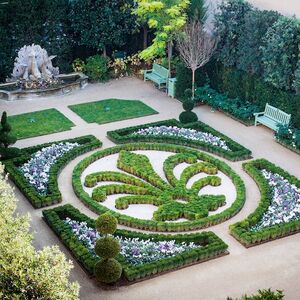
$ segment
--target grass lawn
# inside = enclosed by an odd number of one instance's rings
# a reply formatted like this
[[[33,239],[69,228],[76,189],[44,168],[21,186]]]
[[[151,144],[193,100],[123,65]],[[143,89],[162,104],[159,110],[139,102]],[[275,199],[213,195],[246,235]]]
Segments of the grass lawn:
[[[63,131],[70,130],[74,124],[67,118],[56,109],[48,109],[46,110],[36,111],[34,112],[11,116],[8,117],[8,121],[12,128],[12,132],[18,139],[22,139]]]
[[[142,102],[138,100],[131,100],[111,99],[108,99],[99,101],[69,106],[69,108],[87,122],[91,123],[95,122],[99,124],[109,123],[111,122],[140,117],[148,115],[157,114],[158,112],[153,109]]]

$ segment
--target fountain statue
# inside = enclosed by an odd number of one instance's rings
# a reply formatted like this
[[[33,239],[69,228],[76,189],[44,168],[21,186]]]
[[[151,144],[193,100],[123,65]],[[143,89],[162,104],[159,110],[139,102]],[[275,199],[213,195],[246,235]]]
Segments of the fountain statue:
[[[88,77],[81,73],[59,74],[59,68],[52,65],[52,61],[57,55],[53,55],[49,56],[46,50],[39,45],[32,44],[23,46],[19,51],[14,63],[14,66],[11,78],[7,79],[7,83],[0,84],[0,99],[8,100],[12,100],[36,97],[37,96],[45,96],[57,94],[66,94],[76,89],[85,87],[88,81]]]
[[[59,74],[59,68],[52,65],[52,60],[57,56],[49,56],[46,50],[42,48],[38,45],[33,44],[30,46],[25,46],[20,49],[17,57],[15,60],[14,67],[12,75],[12,79],[17,80],[17,79],[32,80],[36,80],[41,79],[48,80]]]

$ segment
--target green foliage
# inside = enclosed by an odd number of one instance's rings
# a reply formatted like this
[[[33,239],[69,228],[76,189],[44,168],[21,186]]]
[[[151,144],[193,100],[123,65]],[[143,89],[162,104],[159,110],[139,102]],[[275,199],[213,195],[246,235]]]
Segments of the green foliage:
[[[195,104],[193,100],[189,99],[189,100],[184,101],[182,107],[183,105],[183,109],[186,111],[192,111],[194,107]]]
[[[266,290],[260,290],[259,289],[258,294],[249,296],[246,295],[241,298],[240,300],[283,300],[284,298],[284,296],[283,291],[279,290],[273,291],[270,289]],[[233,300],[232,298],[228,297],[227,300]],[[236,300],[238,300],[237,298]]]
[[[143,141],[146,142],[159,142],[176,144],[183,145],[200,149],[210,152],[230,160],[241,160],[249,158],[252,152],[241,145],[235,142],[226,136],[205,124],[199,121],[195,123],[190,123],[186,125],[183,124],[174,119],[146,124],[130,127],[125,128],[107,132],[107,136],[115,143],[127,143],[131,142],[134,143]],[[218,137],[225,141],[231,151],[227,151],[218,147],[203,142],[190,140],[182,138],[175,137],[159,136],[147,136],[133,135],[133,133],[141,129],[155,126],[175,126],[179,128],[189,128],[198,131],[206,132]],[[89,175],[86,178],[86,182],[88,179]],[[130,181],[126,182],[127,183],[131,183]]]
[[[194,122],[198,121],[198,117],[194,112],[190,111],[186,111],[182,112],[179,116],[179,119],[181,123],[185,124]]]
[[[120,278],[122,273],[122,267],[120,263],[116,260],[112,258],[108,259],[103,259],[97,262],[95,265],[94,273],[97,280],[104,283],[109,284],[117,282]]]
[[[3,166],[0,164],[0,234],[1,238],[0,245],[0,288],[0,299],[46,299],[69,300],[75,300],[79,299],[79,286],[77,282],[72,283],[69,281],[70,271],[72,267],[71,261],[67,260],[64,254],[60,251],[58,246],[50,247],[46,247],[38,251],[34,247],[32,233],[30,227],[30,219],[28,214],[22,216],[17,211],[17,200],[14,194],[13,188],[9,185],[4,174]]]
[[[268,30],[278,19],[280,15],[274,11],[261,10],[257,9],[253,9],[248,11],[245,15],[244,23],[244,28],[243,32],[238,40],[237,46],[238,50],[237,67],[240,69],[253,74],[263,75],[264,70],[262,61],[263,57],[261,47],[265,45],[263,39]]]
[[[239,39],[244,32],[245,22],[245,16],[253,7],[247,2],[243,0],[230,0],[228,1],[223,1],[219,8],[219,12],[216,16],[216,31],[220,38],[218,45],[218,56],[219,58],[225,66],[234,66],[238,60],[238,47]]]
[[[295,73],[297,65],[299,53],[299,49],[298,46],[300,42],[300,21],[296,18],[280,17],[276,23],[269,29],[264,37],[264,44],[262,48],[264,71],[264,79],[276,87],[288,90],[292,90],[295,79]]]
[[[12,129],[7,119],[7,113],[4,111],[2,114],[1,120],[0,139],[0,147],[8,148],[8,146],[14,144],[16,141],[17,140],[15,136],[14,136],[10,133]]]
[[[114,257],[118,255],[121,249],[120,247],[120,243],[115,238],[108,236],[110,237],[106,237],[98,239],[95,246],[95,253],[100,257],[104,259],[114,258]]]
[[[223,255],[228,247],[221,239],[212,232],[206,232],[187,234],[174,234],[170,235],[160,234],[149,234],[133,231],[118,229],[115,234],[115,236],[132,239],[136,238],[144,240],[167,241],[173,240],[176,244],[184,242],[188,243],[192,242],[199,246],[198,248],[182,253],[171,258],[169,257],[152,262],[140,265],[132,265],[127,262],[122,255],[118,255],[116,259],[120,262],[123,268],[124,277],[129,281],[133,281],[152,276],[156,274],[158,275],[163,272],[170,271],[189,264],[197,262],[201,262],[208,259],[215,258],[216,256]],[[86,222],[89,227],[94,228],[94,220],[83,214],[77,209],[68,203],[67,205],[57,207],[53,209],[43,210],[43,215],[49,225],[72,253],[83,266],[89,274],[94,274],[94,267],[98,260],[84,245],[80,240],[75,237],[70,228],[64,221],[66,217],[82,222]]]
[[[108,65],[109,59],[106,57],[99,55],[94,55],[96,56],[91,56],[87,58],[85,67],[85,71],[87,75],[91,80],[96,81],[105,81],[109,79],[109,72]],[[85,1],[81,1],[79,2],[83,2]]]
[[[204,23],[206,19],[207,15],[207,7],[205,1],[206,0],[191,0],[188,8],[187,11],[188,20],[194,20],[199,21],[202,23]]]
[[[0,160],[5,160],[17,157],[18,156],[22,155],[22,150],[18,148],[14,147],[11,147],[7,148],[0,148]]]
[[[70,1],[70,22],[76,38],[75,41],[78,44],[97,51],[102,50],[105,54],[107,48],[118,48],[126,44],[128,38],[136,28],[136,18],[130,13],[134,4],[134,0],[87,0],[83,1],[79,0]]]
[[[57,203],[62,200],[60,191],[59,191],[57,179],[61,168],[71,160],[83,153],[90,151],[101,146],[101,142],[93,136],[90,135],[61,141],[56,143],[64,142],[68,142],[72,143],[76,142],[80,145],[74,148],[59,159],[56,162],[50,169],[48,187],[48,195],[40,195],[33,186],[28,181],[19,170],[19,166],[30,160],[30,155],[35,153],[43,148],[54,144],[52,142],[22,149],[19,153],[11,153],[16,151],[15,150],[9,151],[8,155],[17,154],[21,156],[17,156],[4,162],[6,172],[9,173],[10,177],[20,190],[35,208],[39,208]],[[15,149],[13,148],[9,148],[6,150]]]
[[[86,205],[90,207],[96,212],[100,214],[109,211],[114,217],[118,218],[119,223],[142,229],[148,229],[154,231],[162,231],[193,230],[220,223],[234,215],[240,210],[244,203],[245,199],[245,187],[240,177],[234,173],[230,167],[224,163],[204,153],[175,145],[147,143],[135,143],[106,149],[95,153],[80,162],[75,168],[73,172],[73,187],[76,194]],[[189,221],[170,223],[154,220],[143,220],[124,215],[109,209],[105,206],[93,200],[83,189],[81,179],[82,173],[89,165],[97,160],[110,155],[119,153],[123,151],[127,162],[118,165],[123,171],[123,166],[131,173],[147,181],[151,181],[154,189],[150,190],[141,187],[128,184],[113,184],[106,186],[106,192],[108,195],[112,193],[127,193],[136,195],[123,201],[117,204],[124,208],[131,203],[153,203],[154,205],[165,205],[164,209],[160,206],[160,214],[168,211],[168,205],[174,201],[182,204],[180,200],[184,199],[190,206],[176,206],[176,214],[182,214],[182,208],[184,208]],[[231,178],[236,188],[237,192],[236,198],[230,207],[220,213],[212,215],[199,219],[200,215],[205,214],[205,209],[210,210],[223,203],[221,198],[217,196],[213,199],[210,197],[203,201],[203,205],[200,210],[197,206],[199,202],[198,198],[206,198],[202,195],[198,196],[197,188],[209,184],[217,185],[220,182],[214,177],[198,183],[191,189],[183,189],[182,184],[195,170],[199,173],[198,165],[192,167],[185,176],[180,179],[174,186],[172,182],[163,186],[158,185],[155,179],[156,177],[155,173],[151,172],[148,167],[144,167],[147,163],[143,160],[143,155],[137,159],[131,154],[128,156],[125,152],[134,151],[138,150],[149,150],[164,151],[178,153],[183,153],[196,156],[198,160],[214,165],[222,172]],[[130,156],[137,164],[131,163],[127,160]],[[147,196],[155,196],[159,188],[157,200]],[[174,218],[175,213],[169,216],[164,213],[164,216]],[[111,177],[111,181],[115,182],[115,178]]]
[[[280,125],[277,132],[275,134],[275,138],[282,143],[293,148],[293,149],[297,149],[300,150],[300,128],[291,128],[287,125]]]
[[[264,159],[258,159],[243,164],[243,168],[255,181],[260,189],[261,197],[260,202],[256,210],[252,213],[244,220],[236,223],[230,226],[230,233],[240,242],[246,247],[250,247],[295,233],[300,230],[300,220],[296,220],[271,226],[255,231],[251,230],[251,227],[257,224],[267,210],[270,204],[272,195],[269,185],[260,171],[264,169],[273,173],[279,174],[289,182],[299,188],[300,188],[300,180],[290,174],[281,168]]]
[[[109,213],[103,213],[105,214],[101,214],[97,219],[95,223],[96,228],[98,232],[104,235],[111,234],[112,234],[116,231],[118,222],[116,218]]]

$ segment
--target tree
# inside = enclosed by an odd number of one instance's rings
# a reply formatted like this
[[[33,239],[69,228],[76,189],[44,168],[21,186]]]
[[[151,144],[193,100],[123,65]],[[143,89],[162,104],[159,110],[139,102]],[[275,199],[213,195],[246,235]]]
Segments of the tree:
[[[222,2],[219,8],[219,12],[216,16],[215,28],[218,36],[220,37],[218,45],[218,57],[225,66],[236,66],[238,59],[238,42],[240,38],[244,31],[245,14],[251,10],[252,10],[252,6],[247,2],[243,0],[229,0]]]
[[[151,0],[137,0],[137,7],[133,11],[139,18],[146,19],[148,22],[149,28],[155,29],[154,38],[151,45],[140,53],[140,57],[143,59],[149,59],[158,56],[163,57],[167,48],[169,73],[171,69],[171,61],[173,49],[173,42],[186,22],[187,17],[186,10],[189,4],[189,0],[165,0],[161,1]]]
[[[217,44],[217,39],[209,35],[204,29],[202,24],[198,21],[192,21],[186,25],[183,31],[184,33],[184,37],[178,41],[177,47],[178,47],[182,60],[185,62],[186,66],[192,70],[192,98],[194,98],[195,88],[195,73],[197,69],[205,65],[210,59],[216,48]]]
[[[207,14],[207,10],[206,1],[204,0],[191,0],[190,3],[189,8],[188,6],[187,13],[188,19],[189,21],[194,20],[203,23],[206,21]]]
[[[238,54],[237,67],[242,70],[243,70],[252,74],[257,74],[261,76],[263,72],[262,53],[261,46],[263,46],[263,38],[268,30],[278,19],[280,15],[274,11],[262,11],[257,9],[253,9],[246,13],[245,18],[244,31],[238,41]]]
[[[71,4],[70,20],[74,31],[74,37],[78,44],[98,51],[102,51],[105,57],[107,52],[107,48],[121,47],[125,44],[128,37],[136,27],[136,19],[131,13],[133,5],[133,0],[73,0]]]
[[[8,148],[8,146],[14,144],[16,141],[16,137],[10,134],[11,130],[11,127],[7,120],[7,113],[4,111],[1,118],[1,127],[2,127],[0,131],[0,147]]]
[[[277,22],[273,24],[273,26],[269,28],[263,39],[262,54],[262,58],[264,69],[264,79],[275,86],[275,87],[287,90],[292,90],[295,85],[295,73],[300,52],[299,53],[300,35],[300,21],[295,17],[291,18],[285,17],[280,17]]]
[[[49,247],[36,251],[32,243],[32,235],[30,232],[30,220],[28,215],[21,216],[16,212],[17,202],[13,190],[7,182],[4,176],[4,168],[0,163],[0,268],[0,299],[46,299],[69,300],[78,300],[79,288],[78,283],[70,283],[69,280],[70,271],[72,267],[71,261],[67,261],[65,255],[59,250],[58,246]]]

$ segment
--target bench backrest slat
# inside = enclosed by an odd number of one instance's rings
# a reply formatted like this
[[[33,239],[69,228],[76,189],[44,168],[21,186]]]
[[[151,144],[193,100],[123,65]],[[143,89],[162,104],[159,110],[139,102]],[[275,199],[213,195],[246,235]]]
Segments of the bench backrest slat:
[[[282,124],[289,124],[291,117],[291,115],[286,113],[279,109],[270,105],[267,102],[265,109],[264,115],[269,118],[274,120]]]
[[[152,68],[153,72],[164,78],[168,78],[168,73],[169,73],[168,69],[167,69],[162,66],[158,64],[154,63]]]

